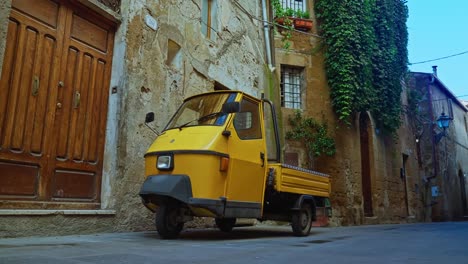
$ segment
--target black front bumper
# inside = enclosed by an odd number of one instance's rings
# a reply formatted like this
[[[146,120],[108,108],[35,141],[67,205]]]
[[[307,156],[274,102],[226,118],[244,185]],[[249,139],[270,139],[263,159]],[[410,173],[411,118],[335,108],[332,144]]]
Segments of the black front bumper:
[[[161,201],[169,197],[188,204],[191,197],[193,197],[192,192],[191,182],[189,176],[185,175],[155,175],[147,177],[140,190],[139,195],[144,199],[142,200],[149,202],[150,197],[152,200],[150,201],[159,205]]]
[[[234,201],[228,201],[223,196],[218,199],[209,199],[193,198],[191,182],[189,176],[185,175],[162,175],[156,175],[148,176],[143,184],[139,193],[143,200],[145,206],[152,211],[156,211],[154,205],[159,206],[169,199],[174,199],[185,204],[190,207],[201,208],[206,209],[218,217],[234,217],[257,218],[261,217],[261,204],[257,203]]]

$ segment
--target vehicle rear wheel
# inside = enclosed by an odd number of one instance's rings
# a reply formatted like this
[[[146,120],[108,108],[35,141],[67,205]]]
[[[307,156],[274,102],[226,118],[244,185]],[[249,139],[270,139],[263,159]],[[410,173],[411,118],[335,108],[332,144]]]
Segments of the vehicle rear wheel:
[[[184,222],[177,222],[179,207],[176,203],[166,203],[162,204],[156,214],[156,227],[159,234],[163,239],[173,239],[178,237],[180,233],[183,228]]]
[[[215,221],[216,224],[219,229],[224,232],[231,232],[236,222],[236,218],[216,218]]]
[[[292,228],[294,236],[307,236],[309,235],[312,224],[312,210],[310,205],[306,204],[302,204],[301,209],[298,211],[293,213],[291,223]]]

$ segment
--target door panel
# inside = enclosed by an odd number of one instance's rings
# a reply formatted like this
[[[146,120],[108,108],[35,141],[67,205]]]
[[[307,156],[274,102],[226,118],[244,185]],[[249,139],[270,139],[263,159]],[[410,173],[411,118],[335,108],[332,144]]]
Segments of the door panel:
[[[39,170],[38,166],[32,165],[8,163],[0,161],[0,171],[4,172],[8,171],[10,173],[3,174],[0,178],[0,196],[28,196],[32,197],[37,196],[37,187],[39,175]]]
[[[24,14],[28,16],[32,17],[37,21],[45,24],[53,28],[57,28],[59,13],[59,4],[53,1],[47,0],[34,0],[34,3],[30,0],[12,0],[12,6]]]
[[[93,188],[95,183],[95,174],[88,172],[80,172],[65,170],[56,170],[54,175],[53,192],[53,198],[62,198],[83,199],[87,200],[94,199],[96,195],[95,188]]]
[[[72,28],[71,37],[82,42],[86,45],[97,49],[104,53],[107,52],[108,46],[108,34],[109,34],[108,30],[97,25],[79,16],[74,14],[73,17],[73,24]]]
[[[251,101],[244,98],[241,103],[241,112],[235,114],[233,121],[229,126],[229,130],[234,133],[229,139],[228,147],[230,155],[229,176],[227,190],[227,200],[262,204],[263,200],[266,166],[266,147],[262,132],[262,124],[260,121],[260,107],[258,102]]]
[[[93,209],[99,200],[109,84],[114,32],[114,25],[106,22],[87,10],[82,11],[78,4],[65,0],[13,0],[7,36],[7,41],[0,85],[0,169],[0,199],[24,201],[29,200],[43,201],[48,208],[54,208],[54,204],[46,201],[67,202],[88,202]],[[28,204],[2,201],[0,207],[17,206],[28,209]],[[87,208],[75,203],[69,203],[72,207]],[[30,202],[31,208],[42,205]],[[56,203],[58,208],[64,208],[63,203]]]
[[[52,71],[56,69],[50,66],[56,64],[54,56],[57,54],[57,44],[55,39],[51,35],[45,36],[42,42],[42,48],[40,52],[43,56],[37,58],[38,63],[35,67],[36,76],[39,76],[38,81],[38,90],[37,95],[33,95],[34,110],[28,116],[29,121],[29,117],[33,117],[31,124],[32,135],[29,139],[28,146],[31,145],[31,153],[38,155],[42,155],[44,147],[45,128],[46,120],[46,115],[50,110],[48,104],[49,95],[53,94],[57,91],[52,91],[51,88],[55,85],[56,80]],[[33,78],[33,88],[35,86]]]
[[[19,10],[15,3],[25,4],[23,1],[14,1],[9,23],[4,64],[0,81],[0,108],[2,112],[0,119],[0,173],[1,197],[7,199],[17,199],[21,197],[28,199],[43,199],[45,194],[40,191],[42,185],[41,182],[47,166],[47,140],[51,137],[50,130],[52,119],[47,117],[49,101],[53,99],[54,90],[51,85],[57,78],[55,72],[59,63],[58,58],[60,51],[57,35],[57,30],[35,19],[31,8],[29,13]],[[28,2],[30,6],[43,4],[48,1]]]
[[[56,153],[53,167],[55,168],[53,179],[54,183],[60,182],[61,188],[53,192],[54,199],[71,198],[97,200],[99,196],[105,131],[109,82],[110,78],[110,61],[112,56],[113,32],[110,28],[102,24],[93,24],[86,15],[70,12],[67,16],[67,25],[71,26],[70,31],[66,37],[63,58],[68,58],[63,62],[62,73],[64,83],[58,94],[58,102],[62,107],[57,109],[56,124],[57,136]]]

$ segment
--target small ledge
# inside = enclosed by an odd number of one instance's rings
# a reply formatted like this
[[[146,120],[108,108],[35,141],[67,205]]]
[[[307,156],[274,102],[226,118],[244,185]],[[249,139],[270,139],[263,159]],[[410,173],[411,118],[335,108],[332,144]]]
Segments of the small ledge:
[[[18,209],[7,209],[3,210],[0,210],[0,216],[15,216],[36,215],[115,215],[117,211],[113,210],[38,210]]]

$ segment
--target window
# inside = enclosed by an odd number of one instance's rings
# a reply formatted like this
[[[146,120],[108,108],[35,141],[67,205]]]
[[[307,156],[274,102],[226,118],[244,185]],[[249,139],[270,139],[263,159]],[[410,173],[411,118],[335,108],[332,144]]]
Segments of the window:
[[[216,36],[217,22],[216,15],[217,11],[216,0],[202,0],[202,13],[201,28],[203,35],[205,35],[207,39],[215,40]]]
[[[291,8],[294,10],[306,11],[306,1],[304,0],[281,0],[281,4],[283,8]]]
[[[293,67],[281,65],[281,106],[286,108],[299,109],[301,108],[302,91],[303,73],[303,68]]]
[[[259,104],[248,100],[244,98],[242,101],[240,106],[241,112],[236,113],[234,120],[234,126],[239,138],[244,140],[251,139],[258,139],[262,137],[260,125],[259,110]]]
[[[176,128],[193,126],[210,125],[218,126],[223,125],[226,119],[226,114],[221,113],[223,104],[226,102],[233,102],[236,96],[236,93],[218,93],[214,94],[209,94],[192,97],[184,102],[173,117],[165,129],[166,130]]]

